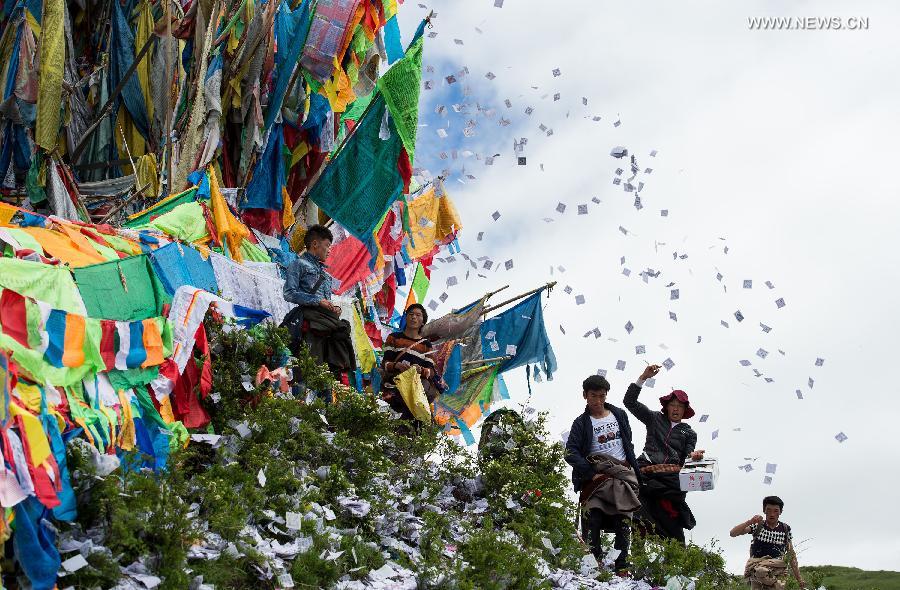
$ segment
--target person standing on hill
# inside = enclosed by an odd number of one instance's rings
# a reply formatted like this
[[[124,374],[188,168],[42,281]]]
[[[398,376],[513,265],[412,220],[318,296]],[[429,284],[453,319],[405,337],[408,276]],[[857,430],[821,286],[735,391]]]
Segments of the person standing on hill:
[[[582,512],[582,532],[598,562],[603,556],[600,540],[602,531],[609,531],[615,534],[614,548],[620,551],[614,563],[615,571],[623,576],[627,573],[632,514],[640,508],[638,493],[640,476],[632,441],[632,433],[626,411],[606,402],[611,385],[603,376],[592,375],[583,380],[583,396],[586,402],[585,411],[574,420],[566,445],[565,459],[573,468],[572,479],[575,491],[580,493],[579,502]]]
[[[777,496],[768,496],[762,500],[765,516],[755,515],[748,520],[733,527],[730,532],[730,537],[737,537],[746,534],[752,535],[749,558],[745,568],[745,577],[750,584],[751,590],[784,590],[788,564],[801,589],[807,588],[801,576],[792,541],[791,526],[779,520],[785,503]]]
[[[642,476],[641,495],[642,508],[638,517],[642,526],[651,532],[662,537],[685,542],[684,529],[692,529],[697,523],[686,501],[686,493],[680,489],[679,473],[687,459],[700,460],[705,451],[695,450],[697,433],[683,421],[694,416],[687,393],[681,390],[675,390],[659,399],[661,411],[653,411],[638,400],[644,382],[658,374],[660,365],[649,365],[643,372],[638,380],[630,385],[624,397],[624,406],[646,426],[647,433],[643,452],[637,459]]]

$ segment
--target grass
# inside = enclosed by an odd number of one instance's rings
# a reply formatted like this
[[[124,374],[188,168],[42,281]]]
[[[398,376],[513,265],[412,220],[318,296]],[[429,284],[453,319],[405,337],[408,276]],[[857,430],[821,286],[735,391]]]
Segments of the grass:
[[[801,566],[801,574],[807,583],[810,590],[815,590],[821,586],[829,590],[900,590],[900,572],[886,571],[867,571],[856,568],[839,566]],[[749,587],[741,578],[735,578],[732,583],[721,590],[745,590]],[[791,575],[787,586],[788,590],[796,589],[797,585]]]
[[[900,572],[884,571],[865,571],[857,568],[837,566],[808,566],[801,568],[801,572],[808,581],[814,576],[821,575],[821,584],[828,590],[900,590]]]

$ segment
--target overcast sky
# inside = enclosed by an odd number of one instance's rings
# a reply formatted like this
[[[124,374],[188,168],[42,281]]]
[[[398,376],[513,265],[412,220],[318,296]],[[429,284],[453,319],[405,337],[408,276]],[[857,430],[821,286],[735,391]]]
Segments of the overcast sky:
[[[761,497],[778,493],[786,502],[783,519],[793,527],[801,564],[831,564],[900,571],[897,426],[898,292],[900,281],[896,228],[900,220],[897,177],[900,89],[899,5],[887,2],[626,2],[505,0],[501,9],[491,0],[427,1],[438,14],[424,53],[435,89],[423,92],[416,165],[437,174],[445,165],[457,171],[446,186],[462,214],[462,250],[474,258],[485,256],[499,264],[513,259],[513,270],[475,271],[463,260],[437,267],[428,299],[449,293],[438,314],[508,283],[510,295],[555,279],[560,282],[546,301],[545,319],[560,368],[551,383],[534,384],[533,407],[550,412],[553,435],[563,432],[583,409],[580,381],[606,368],[615,405],[647,362],[675,361],[641,397],[650,406],[673,386],[687,391],[699,416],[689,421],[700,436],[698,446],[721,461],[718,489],[687,496],[699,524],[690,534],[698,545],[718,538],[733,572],[742,569],[750,539],[729,539],[729,528],[761,511]],[[868,31],[750,31],[751,16],[868,17]],[[643,209],[634,208],[634,195],[613,184],[617,166],[630,176],[629,161],[610,158],[610,149],[621,144],[637,157]],[[426,11],[409,0],[399,10],[405,41]],[[506,374],[514,403],[522,403],[528,394],[522,369]],[[526,166],[516,165],[512,139],[527,137]],[[767,463],[778,464],[771,486],[763,483]],[[450,86],[444,78],[466,67],[470,72]],[[643,446],[644,430],[634,419],[636,447]],[[462,136],[467,120],[477,121],[473,137]],[[638,274],[649,268],[661,273],[645,283]],[[452,103],[467,104],[470,114],[452,112]],[[476,104],[496,112],[476,116]],[[603,336],[582,336],[596,326]],[[487,167],[484,155],[501,154]],[[454,274],[461,284],[445,287]]]

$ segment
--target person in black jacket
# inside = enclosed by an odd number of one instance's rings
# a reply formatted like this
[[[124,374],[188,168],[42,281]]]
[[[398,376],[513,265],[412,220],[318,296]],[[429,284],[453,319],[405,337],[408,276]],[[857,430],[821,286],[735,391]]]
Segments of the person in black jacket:
[[[659,412],[651,410],[638,400],[644,381],[656,375],[660,369],[660,365],[650,365],[644,371],[638,381],[630,385],[625,395],[624,406],[648,428],[643,452],[637,459],[642,474],[641,497],[642,508],[639,517],[655,533],[663,537],[685,541],[684,529],[692,530],[696,522],[685,500],[687,494],[680,489],[679,472],[688,458],[698,460],[703,458],[704,450],[696,451],[697,433],[683,421],[694,416],[687,393],[681,390],[675,390],[659,399],[662,408]]]
[[[603,455],[613,457],[622,464],[630,466],[639,482],[640,476],[632,440],[632,433],[625,410],[605,402],[611,385],[603,376],[593,375],[583,381],[583,396],[587,403],[584,413],[574,420],[566,445],[566,460],[573,468],[572,479],[575,491],[581,493],[582,504],[590,495],[590,491],[603,480],[604,476],[596,471],[590,459]],[[593,509],[582,520],[582,532],[587,537],[593,553],[600,560],[600,533],[604,530],[612,530],[615,534],[614,548],[620,551],[615,564],[616,570],[621,571],[626,568],[630,538],[630,514],[607,514],[598,509]]]

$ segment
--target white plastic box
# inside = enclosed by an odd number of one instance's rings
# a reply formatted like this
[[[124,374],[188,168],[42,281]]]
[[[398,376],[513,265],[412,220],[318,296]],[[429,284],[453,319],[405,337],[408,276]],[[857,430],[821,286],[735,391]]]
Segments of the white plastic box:
[[[713,458],[704,458],[703,460],[686,462],[679,474],[680,489],[683,491],[706,491],[714,489],[717,481],[719,472],[717,459]]]

